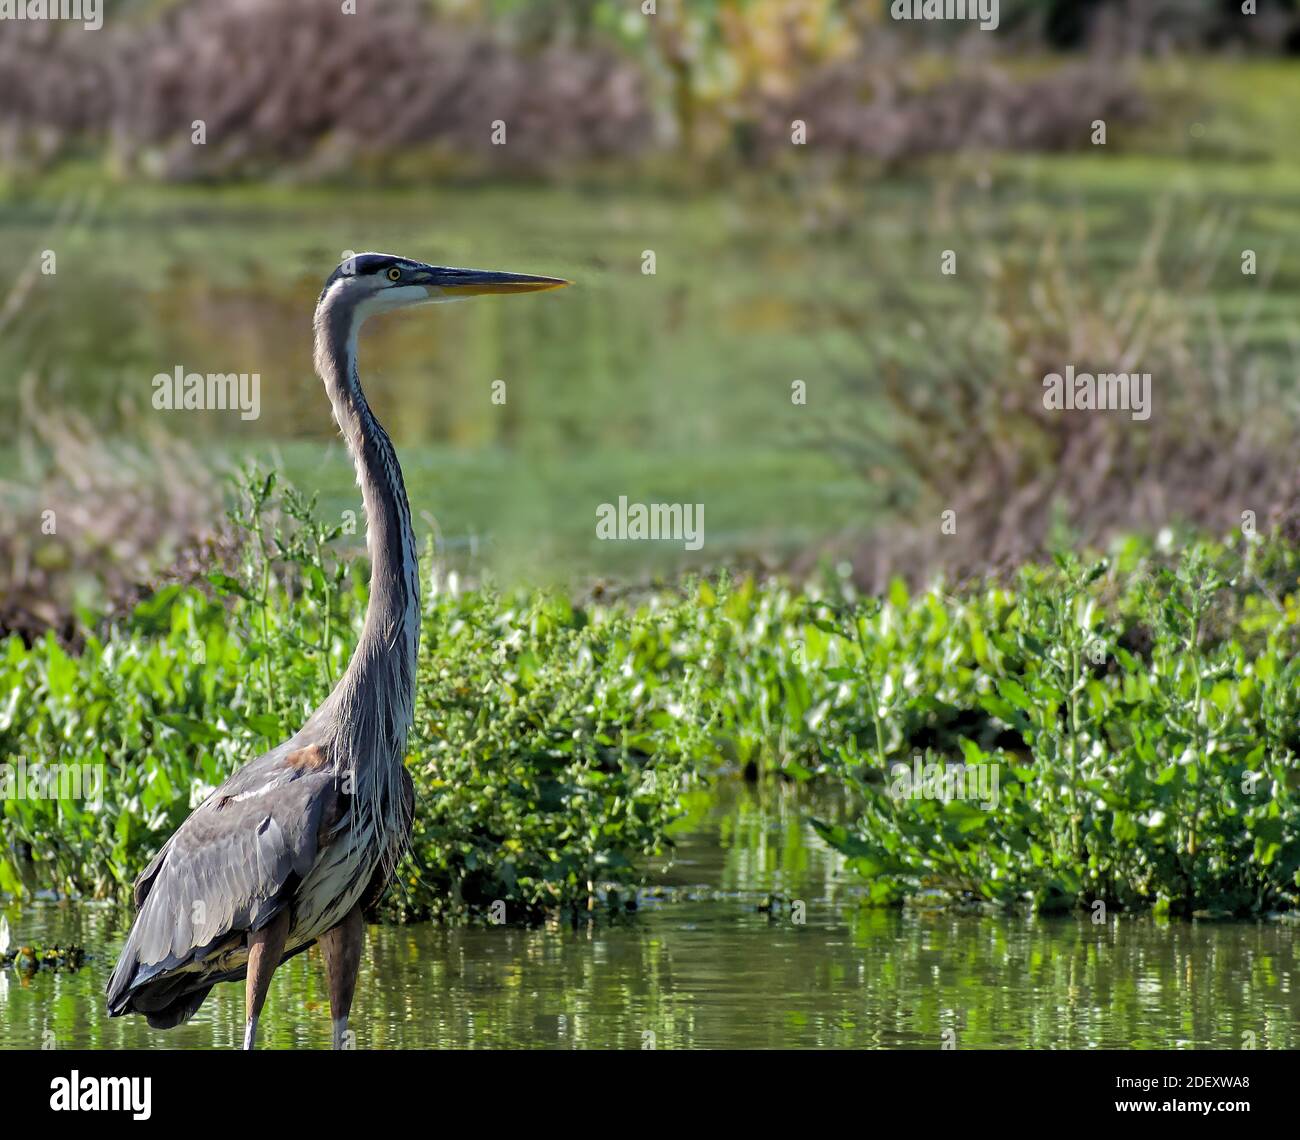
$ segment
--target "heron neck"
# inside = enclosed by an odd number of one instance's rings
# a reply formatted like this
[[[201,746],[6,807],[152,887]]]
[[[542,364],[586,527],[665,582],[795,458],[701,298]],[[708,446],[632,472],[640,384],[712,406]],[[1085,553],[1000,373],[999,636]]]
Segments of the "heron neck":
[[[412,720],[419,627],[419,582],[417,550],[402,474],[391,440],[373,415],[364,394],[357,369],[357,334],[361,319],[356,312],[338,312],[327,297],[316,310],[316,363],[357,473],[367,520],[367,545],[371,563],[370,593],[363,629],[349,667],[330,698],[345,707],[335,709],[336,719],[366,734],[367,740],[344,742],[354,758],[370,753],[376,743],[399,763]],[[375,741],[374,733],[391,739]]]

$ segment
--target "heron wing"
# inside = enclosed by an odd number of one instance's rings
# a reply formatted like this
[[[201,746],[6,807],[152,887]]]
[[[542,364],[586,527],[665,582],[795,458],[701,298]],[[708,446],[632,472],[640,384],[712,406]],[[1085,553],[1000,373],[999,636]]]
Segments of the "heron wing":
[[[124,1006],[130,991],[159,976],[191,967],[246,933],[264,928],[289,902],[296,887],[317,860],[319,828],[324,814],[337,815],[339,794],[336,779],[321,750],[291,741],[240,768],[189,816],[136,881],[135,894],[139,911],[109,985],[109,1005]]]

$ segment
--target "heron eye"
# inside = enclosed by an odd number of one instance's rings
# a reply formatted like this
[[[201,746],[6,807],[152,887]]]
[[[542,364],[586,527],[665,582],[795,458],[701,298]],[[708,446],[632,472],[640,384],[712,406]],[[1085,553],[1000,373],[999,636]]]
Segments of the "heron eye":
[[[397,282],[401,277],[401,270],[397,267],[390,267],[387,272],[387,276],[390,281]]]

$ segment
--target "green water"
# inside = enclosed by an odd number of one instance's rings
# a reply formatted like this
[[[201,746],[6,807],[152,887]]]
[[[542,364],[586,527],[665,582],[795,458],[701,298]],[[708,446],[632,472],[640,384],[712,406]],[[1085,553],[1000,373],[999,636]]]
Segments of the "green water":
[[[320,495],[329,514],[360,509],[351,471],[311,364],[311,312],[322,280],[347,250],[383,249],[437,262],[566,275],[575,287],[539,296],[483,299],[376,319],[362,339],[362,371],[374,407],[397,441],[421,537],[436,533],[447,557],[531,582],[697,568],[754,554],[807,552],[830,535],[863,532],[899,492],[889,463],[837,459],[826,440],[854,441],[884,414],[874,349],[889,344],[919,377],[935,375],[935,346],[953,319],[977,320],[986,291],[975,268],[989,257],[1034,259],[1051,242],[1079,240],[1085,252],[1075,272],[1114,282],[1153,248],[1173,287],[1209,257],[1223,260],[1192,336],[1248,320],[1251,350],[1289,355],[1300,291],[1292,181],[1219,185],[1212,166],[1091,155],[1007,161],[840,188],[766,186],[693,192],[527,187],[437,188],[421,191],[104,187],[100,178],[0,197],[0,417],[18,417],[24,380],[40,413],[74,412],[108,437],[137,445],[159,430],[192,442],[205,460],[221,466],[254,454]],[[703,504],[705,541],[695,552],[676,542],[610,542],[596,538],[597,509],[626,495],[630,502]],[[260,375],[260,415],[152,409],[153,377],[183,371]],[[14,475],[31,437],[0,438],[0,480]],[[1254,282],[1234,270],[1239,248],[1258,248],[1268,279]],[[56,274],[36,274],[7,301],[4,296],[46,248],[57,253]],[[959,249],[970,266],[948,281],[935,270],[943,248]],[[806,403],[791,400],[798,380]]]
[[[537,1048],[938,1048],[950,1039],[960,1048],[1243,1048],[1300,1047],[1300,946],[1294,928],[1268,924],[1172,923],[1121,917],[1099,926],[1084,918],[1033,919],[863,910],[857,888],[804,824],[805,805],[793,797],[730,787],[698,812],[631,920],[544,928],[370,927],[352,1025],[360,1048],[532,1047]],[[43,903],[4,910],[16,941],[82,942],[93,956],[77,974],[0,975],[0,1047],[231,1048],[242,1037],[243,987],[220,985],[189,1025],[167,1033],[151,1031],[140,1018],[106,1019],[101,1005],[104,986],[125,931],[123,914],[107,906]],[[261,1027],[263,1044],[281,1048],[325,1048],[329,1042],[329,1005],[315,948],[278,971]],[[792,922],[789,908],[759,911],[772,893],[804,904],[803,923]]]
[[[320,495],[330,513],[360,509],[353,476],[311,361],[311,314],[322,281],[348,250],[382,249],[434,262],[564,274],[576,285],[553,296],[481,299],[373,320],[362,339],[362,372],[371,402],[397,443],[418,527],[438,534],[446,553],[535,581],[591,572],[690,568],[748,549],[795,549],[860,517],[870,498],[852,474],[802,442],[813,416],[791,402],[791,384],[820,366],[805,337],[818,325],[824,272],[850,282],[857,272],[852,253],[826,241],[809,245],[792,206],[755,212],[721,194],[690,198],[501,188],[410,193],[147,191],[0,200],[0,283],[16,280],[44,247],[58,253],[54,276],[35,275],[0,341],[0,415],[17,414],[21,378],[32,377],[40,412],[75,411],[110,437],[138,443],[159,429],[189,441],[218,466],[256,455]],[[705,546],[688,552],[683,542],[621,543],[596,539],[596,509],[626,494],[630,502],[704,503]],[[153,377],[186,371],[259,374],[260,415],[246,421],[236,412],[155,410]],[[16,468],[22,438],[0,444],[0,476]],[[655,274],[642,273],[646,250],[655,252]]]

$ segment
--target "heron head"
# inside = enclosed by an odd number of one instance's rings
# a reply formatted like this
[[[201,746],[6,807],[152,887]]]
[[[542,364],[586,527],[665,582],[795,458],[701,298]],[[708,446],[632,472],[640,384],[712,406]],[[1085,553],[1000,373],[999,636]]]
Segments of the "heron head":
[[[364,316],[414,306],[452,301],[478,295],[533,292],[561,288],[571,283],[563,279],[506,272],[436,266],[390,254],[363,253],[344,260],[326,282],[319,301],[348,301]]]

